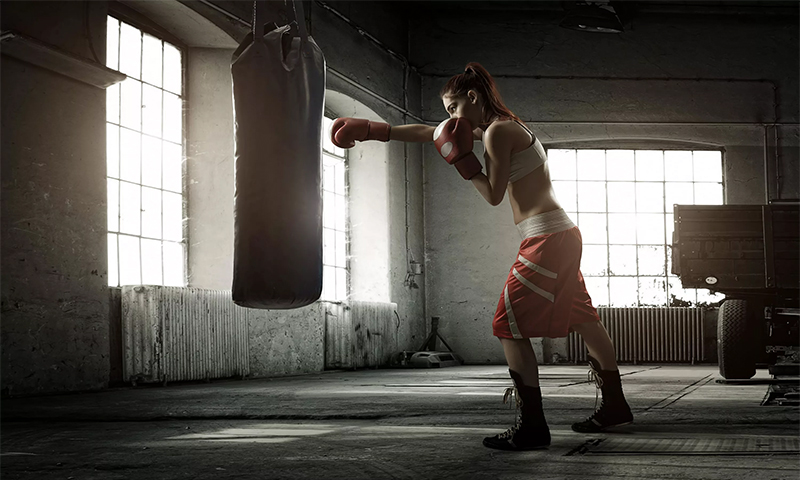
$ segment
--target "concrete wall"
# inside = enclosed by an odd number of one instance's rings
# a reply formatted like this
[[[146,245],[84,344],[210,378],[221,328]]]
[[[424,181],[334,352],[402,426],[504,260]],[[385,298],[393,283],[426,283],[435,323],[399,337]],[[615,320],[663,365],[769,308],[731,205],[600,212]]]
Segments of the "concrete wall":
[[[325,307],[323,302],[316,302],[308,306],[293,310],[281,310],[261,311],[258,315],[254,315],[248,325],[250,376],[255,377],[264,377],[323,371],[324,365],[324,353]]]
[[[558,28],[563,11],[498,12],[483,12],[478,20],[474,12],[422,17],[412,24],[411,60],[423,75],[423,117],[437,121],[446,117],[437,93],[449,76],[461,72],[468,61],[479,61],[495,76],[506,103],[532,127],[546,147],[637,148],[714,148],[724,150],[726,202],[731,203],[764,203],[763,127],[757,126],[660,126],[648,122],[753,123],[776,121],[798,122],[798,16],[748,16],[746,24],[738,16],[640,15],[623,35],[595,35]],[[491,335],[491,318],[519,243],[507,199],[496,208],[490,207],[472,186],[441,161],[432,146],[425,149],[425,203],[428,316],[440,315],[444,337],[468,362],[504,362],[500,345]],[[799,198],[797,127],[780,128],[783,198]],[[552,125],[553,121],[643,122],[639,125]],[[774,143],[770,140],[770,173],[774,191],[775,169]]]
[[[396,302],[401,320],[397,341],[401,349],[415,348],[424,335],[424,288],[411,288],[404,284],[409,249],[417,260],[423,258],[422,185],[421,148],[410,148],[405,152],[402,144],[366,143],[348,151],[351,236],[350,252],[352,300]],[[229,289],[232,281],[234,160],[233,155],[233,118],[231,109],[230,50],[191,48],[188,57],[187,125],[188,145],[187,172],[188,176],[189,280],[191,286],[212,289]],[[399,105],[403,104],[404,65],[401,61],[365,39],[336,15],[316,5],[312,8],[312,35],[324,52],[328,68],[337,73],[328,75],[326,106],[329,114],[335,116],[357,116],[398,125],[404,119],[383,102],[342,80],[343,75]],[[262,357],[269,358],[292,354],[313,358],[319,353],[316,335],[301,339],[304,329],[286,330],[297,338],[288,343],[252,342],[251,359],[259,356],[258,349],[263,346]],[[369,31],[389,32],[386,42],[399,44],[399,37],[405,38],[405,28],[390,30],[381,27],[390,24],[385,17],[375,16],[364,20]],[[421,81],[415,76],[409,87],[409,105],[419,113]],[[221,7],[245,18],[251,11],[240,10],[241,4],[219,3]],[[276,312],[275,319],[293,319],[294,312]],[[307,371],[319,362],[297,365],[296,373]],[[285,12],[273,9],[270,16],[278,20]],[[266,366],[254,372],[271,372]],[[408,246],[406,242],[406,222],[408,218]],[[284,327],[292,322],[277,322]],[[406,187],[408,191],[408,204],[406,208]]]
[[[107,286],[107,218],[104,141],[106,92],[3,56],[2,63],[2,304],[3,392],[24,394],[104,388],[111,377],[119,381],[119,326],[118,302]],[[232,51],[230,43],[208,34],[210,25],[222,25],[229,36],[239,39],[248,30],[210,7],[188,3],[170,6],[124,1],[124,14],[141,15],[188,46],[186,107],[189,282],[194,287],[230,289],[231,277],[233,172],[233,125],[229,66]],[[366,288],[357,289],[358,298],[395,302],[401,322],[397,340],[398,348],[413,348],[424,335],[424,289],[404,286],[409,251],[419,260],[423,255],[422,186],[422,150],[400,145],[376,145],[359,151],[351,175],[361,179],[351,186],[354,199],[382,210],[381,240],[382,284],[379,294]],[[311,10],[312,34],[325,51],[329,68],[401,106],[420,112],[421,79],[410,71],[407,94],[403,92],[407,70],[401,59],[374,45],[336,15],[315,5]],[[104,60],[106,4],[101,2],[3,2],[2,26],[56,45],[91,59],[84,18],[88,7],[88,30],[100,63]],[[317,371],[322,368],[324,314],[276,311],[274,323],[251,326],[254,374],[266,375]],[[360,23],[401,54],[407,45],[406,25],[380,6],[371,5],[360,11]],[[403,123],[403,117],[382,101],[331,74],[328,88],[392,124]],[[217,2],[248,21],[251,2]],[[370,235],[361,235],[363,261],[370,255]],[[211,22],[201,22],[183,7],[202,12]],[[383,175],[379,184],[370,175],[376,165]],[[372,279],[364,274],[355,283],[367,286]],[[366,260],[361,270],[374,274]],[[112,332],[115,345],[110,345],[108,332]]]
[[[342,75],[399,106],[407,105],[408,110],[417,115],[421,113],[421,78],[413,71],[406,72],[401,57],[409,55],[405,6],[394,2],[330,2],[337,12],[372,35],[383,47],[377,45],[360,34],[336,13],[327,10],[316,3],[305,2],[310,6],[311,32],[325,54],[328,67],[332,74],[328,76],[328,89],[354,100],[360,110],[365,108],[392,125],[418,122],[406,118],[395,108],[344,81]],[[416,349],[426,335],[423,279],[417,278],[418,289],[404,283],[411,256],[420,262],[424,255],[423,246],[424,230],[422,204],[423,200],[422,179],[423,171],[421,146],[390,142],[383,147],[386,157],[376,156],[373,161],[384,162],[380,179],[371,179],[374,189],[386,188],[381,197],[385,195],[388,229],[386,233],[388,258],[388,285],[389,301],[396,303],[401,322],[397,338],[399,349]],[[352,167],[364,166],[379,146],[351,149],[350,158],[359,158]],[[369,178],[362,174],[362,184],[351,184],[351,188],[362,187],[361,195],[367,191]],[[334,111],[338,105],[332,104],[332,113],[341,116],[351,116],[354,110]],[[349,178],[358,180],[359,173],[351,170]],[[360,296],[361,300],[374,300],[366,296]],[[396,55],[388,54],[386,49],[393,51]],[[363,252],[370,247],[365,242]]]
[[[757,122],[774,120],[772,83],[751,81],[764,78],[778,86],[778,121],[797,122],[798,92],[797,18],[748,17],[748,22],[708,17],[642,17],[622,36],[589,36],[556,28],[558,17],[554,12],[455,14],[440,19],[434,14],[414,15],[410,46],[403,5],[383,2],[333,2],[339,13],[374,36],[383,47],[366,38],[337,13],[307,1],[312,34],[326,54],[331,114],[341,116],[363,114],[392,124],[417,123],[352,82],[431,121],[445,118],[436,93],[448,75],[461,71],[466,61],[479,60],[496,75],[508,103],[529,122],[547,146],[707,146],[725,149],[726,199],[731,203],[759,203],[763,197],[763,131],[757,127],[557,126],[545,123],[551,120]],[[109,358],[111,333],[116,343],[120,332],[108,327],[118,303],[107,287],[105,155],[105,92],[87,85],[2,56],[2,238],[2,386],[5,393],[24,394],[103,388],[118,365]],[[443,335],[470,363],[502,362],[499,344],[491,336],[490,319],[519,241],[506,202],[493,209],[430,148],[393,142],[367,145],[350,151],[353,233],[354,298],[396,302],[401,321],[397,341],[398,349],[415,349],[426,334],[427,317],[440,315]],[[233,135],[229,73],[230,45],[202,44],[213,37],[193,30],[187,41],[187,168],[189,280],[192,287],[230,288],[232,243]],[[104,57],[106,4],[102,2],[2,2],[2,26],[58,46],[84,58]],[[322,369],[319,312],[295,318],[304,311],[276,313],[275,322],[251,326],[254,370],[259,375],[297,373]],[[783,197],[798,197],[797,129],[780,129]],[[248,29],[208,5],[181,2],[238,40]],[[153,2],[150,13],[179,39],[196,21],[183,21],[171,31],[167,19],[183,18],[179,7],[162,9]],[[409,259],[426,260],[426,271],[415,289],[404,282]],[[252,3],[216,1],[217,6],[249,21]],[[568,76],[640,78],[635,80],[577,79]],[[402,57],[408,57],[423,75],[407,70]],[[286,13],[274,10],[274,18],[282,23]],[[684,81],[696,77],[716,80]]]
[[[109,373],[106,180],[105,145],[105,91],[4,55],[0,61],[2,116],[2,193],[1,202],[2,250],[2,392],[16,394],[102,388],[107,384]],[[2,27],[59,47],[91,61],[90,41],[101,60],[105,56],[105,2],[2,2]]]
[[[186,103],[187,133],[187,180],[186,185],[188,212],[188,278],[190,286],[207,289],[230,290],[232,285],[234,168],[233,164],[234,136],[230,63],[233,50],[225,49],[190,48],[187,57],[187,99]]]

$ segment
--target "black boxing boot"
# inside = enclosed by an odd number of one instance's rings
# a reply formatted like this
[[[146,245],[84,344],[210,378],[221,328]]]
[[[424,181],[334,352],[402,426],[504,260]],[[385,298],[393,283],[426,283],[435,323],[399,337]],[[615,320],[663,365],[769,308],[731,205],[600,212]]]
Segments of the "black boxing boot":
[[[602,399],[600,405],[588,419],[572,425],[572,430],[581,433],[597,433],[609,428],[625,425],[633,422],[633,416],[622,390],[620,375],[618,370],[602,370],[598,361],[592,357],[588,356],[590,365],[589,378],[594,381],[597,387],[602,393]]]
[[[513,370],[508,370],[515,386],[507,389],[504,396],[504,404],[510,395],[515,395],[517,415],[516,425],[502,433],[491,437],[484,438],[483,443],[486,447],[504,450],[520,451],[546,448],[550,445],[551,439],[550,433],[543,413],[541,392],[541,388],[527,386],[523,383],[521,375]]]

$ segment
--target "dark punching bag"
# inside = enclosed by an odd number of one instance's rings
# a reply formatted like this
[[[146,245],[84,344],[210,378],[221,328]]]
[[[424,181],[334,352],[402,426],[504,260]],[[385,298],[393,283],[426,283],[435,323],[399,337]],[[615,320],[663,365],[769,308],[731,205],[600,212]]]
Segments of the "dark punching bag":
[[[243,307],[270,309],[291,309],[307,305],[319,299],[322,287],[322,270],[321,129],[325,94],[325,60],[319,47],[307,33],[301,1],[294,4],[299,36],[294,37],[290,26],[277,27],[265,33],[264,24],[267,1],[256,1],[254,7],[253,33],[248,35],[233,55],[231,69],[232,74],[235,128],[234,257],[232,296],[235,303]]]

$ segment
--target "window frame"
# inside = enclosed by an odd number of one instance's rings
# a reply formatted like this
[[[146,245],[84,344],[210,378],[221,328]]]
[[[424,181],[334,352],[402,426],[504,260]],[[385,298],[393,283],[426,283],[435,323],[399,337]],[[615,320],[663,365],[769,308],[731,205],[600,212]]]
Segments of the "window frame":
[[[188,139],[187,106],[189,102],[187,85],[188,77],[188,63],[189,47],[177,37],[141,13],[129,7],[118,2],[109,2],[106,18],[112,17],[119,21],[124,22],[138,29],[144,34],[148,34],[172,45],[181,52],[181,116],[182,128],[180,137],[181,145],[181,242],[173,242],[183,245],[183,272],[182,287],[188,287],[191,276],[189,269],[189,251],[191,243],[189,237],[190,229],[187,221],[189,196],[188,183]],[[117,277],[116,286],[110,288],[119,288],[123,287],[120,274],[120,255],[118,242],[117,249]],[[164,254],[162,248],[162,286],[164,282],[163,271],[163,262]],[[104,50],[104,65],[106,65],[108,53]],[[140,270],[142,264],[140,242]],[[122,102],[122,93],[120,89],[120,102]],[[106,224],[107,233],[115,233],[108,230]],[[121,204],[118,199],[118,209]],[[137,237],[142,238],[141,232]],[[107,118],[104,123],[109,124]],[[160,190],[164,191],[163,184]],[[143,186],[140,179],[139,185]],[[121,236],[121,231],[116,233]],[[110,178],[107,173],[106,179]],[[167,241],[162,238],[162,242]]]
[[[668,223],[674,212],[674,207],[668,204],[667,185],[671,183],[690,183],[692,187],[693,204],[696,204],[696,184],[710,184],[719,185],[721,189],[721,204],[725,204],[726,195],[725,152],[724,148],[712,149],[707,146],[696,148],[692,146],[678,147],[662,147],[650,145],[644,146],[611,148],[580,146],[552,147],[547,149],[548,156],[551,150],[572,151],[574,156],[575,173],[573,178],[551,178],[551,182],[568,182],[575,186],[574,212],[564,209],[570,214],[575,213],[575,225],[580,225],[580,214],[596,214],[605,216],[605,243],[584,243],[584,248],[589,245],[605,246],[606,266],[605,273],[600,275],[584,274],[584,278],[606,278],[603,304],[608,298],[607,307],[616,308],[659,308],[685,306],[678,303],[687,301],[671,295],[671,281],[678,278],[670,273],[672,239],[668,237],[670,230]],[[636,240],[632,243],[611,243],[610,213],[619,213],[637,216],[649,212],[639,212],[636,205],[639,184],[656,183],[661,184],[662,207],[664,211],[651,213],[661,215],[664,229],[664,243],[657,244],[650,242],[640,243],[638,227],[633,227]],[[631,180],[608,179],[608,152],[615,150],[629,151],[633,153],[633,176]],[[687,152],[692,155],[692,180],[668,180],[665,156],[666,152]],[[710,152],[719,153],[720,171],[721,176],[718,181],[696,180],[695,175],[695,152]],[[615,183],[631,183],[634,187],[634,204],[630,212],[609,212],[609,186]],[[654,151],[660,152],[663,168],[660,180],[639,180],[637,173],[637,152]],[[603,212],[581,211],[579,199],[581,182],[602,184],[605,192]],[[580,171],[578,155],[580,151],[603,152],[604,179],[580,179]],[[641,247],[656,247],[664,249],[664,273],[659,275],[641,274],[639,252]],[[636,305],[614,305],[610,278],[633,278],[636,283]],[[612,246],[634,247],[636,274],[611,274],[613,270],[611,255]],[[665,302],[658,304],[645,303],[642,299],[641,292],[642,281],[656,278],[663,281]],[[703,307],[717,303],[705,298],[698,298],[701,289],[685,289],[695,291],[695,299],[689,303],[694,307]]]
[[[344,186],[345,192],[343,196],[346,204],[345,227],[344,231],[345,237],[345,266],[346,276],[345,295],[343,299],[332,300],[320,297],[320,301],[339,304],[348,304],[352,289],[351,248],[352,230],[350,216],[351,215],[349,190],[350,188],[350,177],[349,150],[345,149],[341,157],[324,150],[324,139],[321,148],[320,168],[321,180],[320,186],[322,192],[324,185],[324,155],[328,154],[336,158],[342,159],[344,168]],[[327,108],[324,108],[323,119],[327,118],[333,121],[340,116]],[[328,133],[323,127],[320,135],[327,135]],[[323,196],[323,210],[324,208],[324,194]],[[323,235],[325,228],[323,222]],[[323,273],[325,265],[323,261]],[[335,268],[343,268],[331,265]],[[323,290],[324,288],[324,277],[323,279]]]

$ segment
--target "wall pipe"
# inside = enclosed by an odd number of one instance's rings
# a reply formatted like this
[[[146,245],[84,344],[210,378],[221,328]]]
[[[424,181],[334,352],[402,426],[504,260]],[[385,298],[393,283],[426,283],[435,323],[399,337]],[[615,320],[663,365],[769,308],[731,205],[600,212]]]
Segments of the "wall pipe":
[[[632,77],[628,78],[604,76],[551,76],[501,74],[492,76],[496,78],[567,80],[639,81],[717,82],[768,83],[773,87],[773,122],[635,122],[613,121],[536,121],[523,118],[524,122],[534,125],[571,126],[579,125],[584,126],[654,126],[671,127],[694,126],[727,127],[764,127],[764,145],[765,197],[768,203],[770,199],[769,183],[768,132],[769,127],[774,127],[775,145],[775,165],[777,176],[777,198],[780,199],[781,180],[780,167],[779,136],[778,127],[799,127],[800,123],[779,122],[779,90],[776,82],[768,79],[706,78],[686,78]],[[407,90],[408,86],[407,76],[410,70],[422,75],[410,65],[407,58],[391,50],[376,38],[354,23],[347,17],[322,1],[316,0],[315,3],[337,17],[353,28],[361,35],[389,54],[402,62],[404,66],[404,107],[400,106],[380,94],[369,89],[352,80],[342,73],[328,66],[328,70],[338,78],[366,94],[371,96],[404,115],[404,121],[410,118],[422,123],[437,124],[438,120],[426,120],[408,110]],[[207,5],[226,16],[250,28],[252,23],[238,17],[206,0],[201,0],[203,4]],[[446,75],[430,74],[425,76],[436,78],[450,78]]]
[[[653,125],[660,126],[706,126],[749,127],[774,126],[797,127],[800,123],[772,122],[716,122],[712,123],[700,122],[626,122],[604,121],[538,121],[526,119],[526,123],[541,125],[620,125],[643,126]],[[496,78],[541,79],[589,80],[678,81],[748,82],[755,83],[760,82],[772,84],[776,97],[778,88],[774,81],[766,79],[746,79],[724,78],[717,79],[691,78],[632,77],[628,78],[593,76],[569,76],[513,75],[505,74],[503,75],[492,75]],[[449,78],[449,76],[436,74],[422,74],[409,64],[406,58],[388,48],[345,16],[322,1],[315,1],[316,4],[332,13],[379,47],[402,62],[419,75],[435,78]],[[419,122],[431,124],[438,124],[440,120],[426,120],[377,93],[359,84],[335,69],[328,67],[329,71],[339,78],[363,92],[379,100],[399,112]],[[250,28],[251,23],[215,5],[207,0],[199,0],[204,4],[208,5],[226,16]],[[777,110],[777,100],[773,103]],[[775,116],[777,120],[777,111]]]
[[[764,174],[765,196],[765,204],[769,204],[770,198],[769,171],[769,166],[768,157],[769,153],[768,146],[768,138],[769,126],[765,125],[764,128]]]

